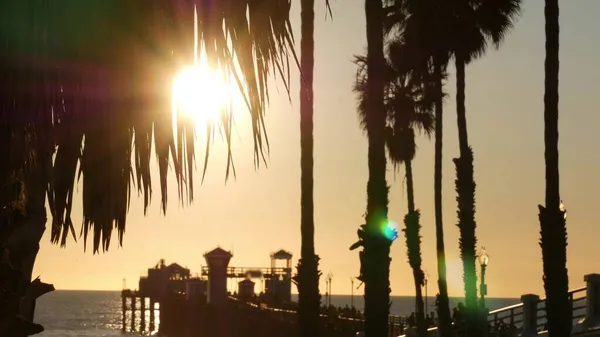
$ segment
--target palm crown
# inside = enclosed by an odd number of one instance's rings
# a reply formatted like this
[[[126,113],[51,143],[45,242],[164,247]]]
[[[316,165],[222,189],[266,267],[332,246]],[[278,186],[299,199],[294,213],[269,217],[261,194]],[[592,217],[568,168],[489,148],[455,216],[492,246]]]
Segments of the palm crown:
[[[2,166],[1,179],[19,179],[29,186],[34,176],[40,186],[47,186],[47,195],[53,219],[52,240],[65,245],[69,232],[76,236],[70,216],[76,176],[82,181],[83,213],[83,237],[93,232],[94,250],[109,248],[112,230],[117,229],[121,242],[133,183],[144,197],[145,209],[149,204],[152,192],[150,157],[154,149],[158,162],[162,210],[166,213],[167,195],[167,172],[171,162],[177,178],[180,199],[193,200],[194,125],[181,120],[172,127],[170,87],[172,77],[179,67],[194,62],[194,22],[197,9],[198,39],[210,62],[223,68],[240,87],[251,116],[255,156],[258,163],[267,144],[263,118],[268,99],[267,76],[277,71],[287,87],[289,56],[295,57],[289,16],[290,0],[234,1],[213,1],[109,0],[85,2],[74,0],[21,0],[0,3],[0,44],[2,49],[0,69],[3,84],[0,93],[0,121],[4,129],[0,152],[11,159],[10,166]],[[222,128],[228,142],[232,123],[230,111],[208,126],[210,134],[214,128]],[[228,151],[228,170],[231,163],[231,150]]]
[[[421,76],[418,72],[405,69],[403,57],[408,54],[404,50],[405,46],[398,39],[390,42],[387,49],[384,105],[388,118],[386,129],[386,144],[389,156],[395,166],[414,158],[416,150],[415,135],[415,129],[430,136],[434,130],[433,105],[433,99],[425,80],[427,76]],[[357,56],[355,61],[359,66],[357,77],[353,90],[359,95],[358,102],[358,112],[361,125],[365,130],[366,124],[367,112],[365,108],[366,82],[366,59],[361,56]]]

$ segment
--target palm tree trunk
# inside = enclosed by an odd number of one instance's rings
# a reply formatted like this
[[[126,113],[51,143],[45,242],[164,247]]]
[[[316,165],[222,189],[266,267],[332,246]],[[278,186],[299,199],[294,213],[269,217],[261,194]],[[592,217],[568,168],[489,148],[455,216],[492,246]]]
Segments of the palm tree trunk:
[[[428,327],[426,326],[425,315],[424,303],[422,291],[422,284],[418,280],[419,278],[423,279],[423,272],[419,270],[413,268],[413,276],[415,280],[416,307],[417,309],[416,315],[417,333],[419,337],[427,337],[427,331]]]
[[[473,159],[472,151],[468,144],[465,99],[465,70],[466,64],[458,52],[455,58],[457,92],[456,95],[458,134],[459,136],[460,158],[454,159],[457,174],[456,185],[458,204],[458,225],[460,232],[460,251],[463,264],[463,273],[466,309],[467,309],[467,329],[469,337],[476,335],[477,320],[478,316],[477,283],[475,260],[477,242],[475,232],[476,228],[475,215],[475,189]]]
[[[406,241],[409,263],[413,271],[413,275],[415,286],[416,316],[417,332],[420,337],[426,337],[427,329],[425,322],[424,302],[422,292],[422,287],[424,283],[424,274],[421,268],[422,260],[421,256],[420,217],[419,211],[415,210],[413,177],[411,160],[407,160],[405,163],[407,187],[408,213],[405,218],[405,228]]]
[[[539,206],[541,230],[541,245],[543,260],[544,284],[546,295],[546,307],[549,336],[569,336],[572,328],[572,310],[568,292],[568,273],[566,265],[566,251],[567,243],[566,220],[560,208],[559,177],[558,129],[559,75],[559,9],[558,0],[546,0],[545,7],[546,58],[545,63],[545,90],[544,103],[546,184],[545,207]]]
[[[314,188],[313,173],[314,162],[313,157],[313,84],[314,58],[314,0],[301,0],[301,69],[300,114],[301,162],[301,258],[298,264],[298,274],[297,278],[299,295],[298,324],[301,337],[319,337],[319,322],[320,304],[318,258],[315,254],[314,239],[314,209],[313,192]]]
[[[414,192],[413,174],[412,171],[412,160],[407,160],[405,163],[406,176],[407,188],[408,210],[409,214],[415,211]]]
[[[24,194],[26,199],[25,206],[25,216],[9,237],[6,248],[8,253],[8,261],[0,261],[0,264],[8,262],[11,268],[18,272],[13,275],[19,279],[12,280],[18,285],[14,290],[15,296],[19,298],[17,312],[10,312],[9,315],[13,315],[19,318],[12,323],[10,336],[24,337],[44,329],[41,326],[33,323],[36,298],[54,289],[51,285],[43,284],[38,281],[32,283],[32,273],[39,248],[39,244],[45,231],[47,218],[45,205],[46,199],[46,180],[41,168],[47,162],[42,158],[36,158],[39,162],[32,169],[24,183],[25,189]],[[1,300],[11,300],[7,298],[0,298]],[[0,317],[1,321],[7,317]]]
[[[442,197],[442,156],[443,134],[443,103],[442,80],[442,63],[439,56],[435,54],[434,59],[434,79],[436,83],[435,122],[436,126],[435,131],[434,188],[435,217],[436,229],[436,243],[438,275],[439,299],[438,309],[439,327],[441,336],[444,337],[452,336],[451,320],[447,287],[445,253],[443,226]]]
[[[466,65],[462,57],[457,54],[455,58],[456,78],[456,100],[457,118],[459,142],[459,147],[461,155],[469,149],[468,141],[467,126],[466,117],[465,94],[465,71]]]
[[[391,242],[381,230],[381,224],[387,223],[388,203],[388,188],[386,180],[386,163],[384,131],[385,127],[386,113],[383,102],[383,91],[384,87],[382,78],[385,66],[383,50],[383,9],[381,0],[365,0],[365,6],[367,38],[367,106],[368,156],[369,178],[367,189],[367,209],[365,233],[361,267],[364,275],[365,289],[365,336],[370,337],[385,337],[388,333],[388,321],[390,297],[389,269],[391,260],[389,256]]]

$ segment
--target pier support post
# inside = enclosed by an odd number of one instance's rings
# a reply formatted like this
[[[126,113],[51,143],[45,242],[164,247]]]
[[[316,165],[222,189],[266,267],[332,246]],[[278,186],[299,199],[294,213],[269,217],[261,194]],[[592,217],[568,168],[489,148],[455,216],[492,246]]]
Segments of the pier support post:
[[[126,328],[126,312],[127,308],[126,301],[127,297],[126,297],[124,292],[122,292],[122,331],[125,332]]]
[[[136,304],[136,297],[134,294],[131,298],[131,332],[135,332],[135,328],[136,326],[135,322]]]
[[[150,298],[150,323],[149,327],[150,333],[153,333],[155,329],[155,303],[153,299],[154,298]]]
[[[526,294],[521,296],[521,300],[523,304],[523,312],[522,337],[528,337],[537,335],[537,306],[540,299],[538,295],[532,294]]]
[[[585,326],[589,328],[589,327],[596,326],[600,324],[600,274],[589,274],[584,276],[584,280],[586,283],[586,311]]]
[[[164,309],[166,305],[165,300],[163,297],[158,303],[159,303],[159,321],[158,330],[159,334],[164,333],[165,329],[165,325],[169,324],[165,322],[167,322],[166,311],[168,310],[162,310]]]
[[[140,322],[140,332],[145,332],[146,328],[145,315],[146,317],[145,308],[146,310],[145,305],[146,298],[143,296],[139,299],[141,300],[140,307],[140,312],[141,310],[140,317],[141,321]]]

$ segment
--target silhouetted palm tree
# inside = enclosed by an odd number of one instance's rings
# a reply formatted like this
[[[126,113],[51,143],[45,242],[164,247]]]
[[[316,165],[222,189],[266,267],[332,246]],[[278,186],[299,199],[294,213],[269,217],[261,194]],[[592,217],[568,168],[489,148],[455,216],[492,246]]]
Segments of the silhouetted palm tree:
[[[231,73],[241,88],[250,112],[254,138],[255,159],[258,165],[266,142],[263,120],[267,99],[267,75],[275,69],[285,75],[288,55],[293,54],[289,17],[289,2],[268,2],[269,10],[265,11],[266,1],[247,2],[130,0],[76,1],[24,0],[0,2],[0,156],[3,160],[0,169],[1,188],[0,239],[4,266],[19,273],[14,285],[2,282],[0,300],[9,303],[0,318],[0,326],[11,328],[11,336],[21,336],[31,332],[35,296],[27,292],[40,240],[46,228],[46,200],[52,216],[51,237],[53,242],[65,245],[69,234],[75,235],[71,214],[76,173],[82,182],[84,243],[91,230],[94,252],[108,249],[115,228],[122,244],[132,184],[143,194],[145,211],[151,198],[150,159],[153,145],[158,159],[162,211],[166,213],[168,168],[171,161],[178,183],[180,200],[193,200],[194,125],[180,119],[172,128],[171,81],[175,71],[194,62],[194,5],[198,8],[198,35],[210,61]],[[228,142],[231,132],[231,111],[208,125],[207,138],[217,128],[222,128]],[[227,173],[233,168],[229,149]],[[19,323],[14,318],[18,316],[29,322]],[[135,180],[131,161],[133,156],[135,169]]]
[[[386,112],[384,106],[384,82],[383,78],[385,69],[383,21],[384,17],[382,0],[365,0],[367,50],[367,91],[365,106],[367,113],[368,162],[369,174],[367,189],[367,200],[366,223],[358,230],[359,242],[353,245],[351,250],[362,245],[363,249],[359,254],[361,265],[360,279],[365,282],[365,335],[372,337],[382,337],[387,336],[390,295],[389,271],[391,258],[389,256],[392,241],[386,234],[388,207],[388,188],[386,180],[386,161],[384,132],[386,124]]]
[[[546,190],[545,195],[545,206],[539,206],[539,216],[541,228],[541,245],[543,260],[544,284],[546,295],[546,302],[547,324],[549,335],[556,336],[569,336],[572,329],[572,310],[568,292],[568,273],[566,265],[567,259],[566,253],[567,243],[567,235],[565,211],[561,209],[559,182],[558,122],[559,112],[559,9],[558,0],[545,0],[545,23],[546,45],[545,75],[544,116],[545,131],[544,135],[545,145]]]
[[[298,262],[297,273],[295,279],[298,289],[298,325],[301,337],[318,337],[320,333],[320,306],[319,279],[321,274],[318,269],[319,257],[315,254],[314,239],[315,227],[314,223],[313,176],[313,109],[314,105],[313,96],[314,46],[314,0],[301,0],[301,67],[300,100],[300,126],[301,148],[301,257]]]
[[[401,26],[405,43],[412,56],[412,68],[417,69],[426,79],[425,83],[432,83],[430,88],[434,102],[435,120],[434,192],[437,260],[439,296],[438,311],[440,335],[445,337],[453,334],[451,323],[446,274],[445,250],[443,224],[442,199],[443,100],[443,86],[446,75],[446,69],[451,53],[448,37],[448,33],[451,29],[443,18],[448,12],[449,2],[437,0],[395,0],[396,12],[402,12],[405,19]]]
[[[413,72],[404,68],[402,57],[404,53],[402,42],[397,40],[389,44],[385,84],[385,107],[388,118],[388,124],[386,128],[386,143],[390,160],[397,169],[403,163],[405,163],[408,206],[408,213],[405,217],[405,231],[408,258],[413,271],[415,285],[417,310],[416,314],[418,331],[420,336],[424,336],[426,332],[425,316],[422,289],[424,282],[424,274],[421,268],[421,260],[419,210],[415,209],[412,164],[416,150],[414,127],[428,135],[432,133],[434,128],[432,102],[426,94],[426,85],[421,82],[422,78]],[[358,113],[364,130],[368,114],[365,109],[366,93],[366,58],[358,57],[356,61],[361,66],[354,89],[359,95]]]
[[[475,320],[478,311],[476,267],[475,263],[476,255],[475,189],[473,159],[473,152],[468,142],[465,101],[465,69],[467,64],[484,54],[489,41],[498,47],[513,25],[514,21],[520,12],[521,0],[486,1],[482,0],[463,0],[452,2],[452,11],[448,15],[453,27],[451,40],[456,70],[456,81],[457,91],[456,95],[457,117],[460,157],[454,159],[457,173],[456,186],[458,205],[458,225],[460,232],[460,250],[463,263],[465,302],[468,312],[468,330],[478,327]],[[477,335],[478,331],[470,331],[469,335]]]

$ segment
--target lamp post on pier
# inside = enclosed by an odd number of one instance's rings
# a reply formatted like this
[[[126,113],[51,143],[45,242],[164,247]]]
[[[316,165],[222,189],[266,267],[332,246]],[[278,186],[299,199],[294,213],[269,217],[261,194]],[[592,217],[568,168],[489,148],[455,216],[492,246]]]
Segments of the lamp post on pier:
[[[483,310],[485,307],[485,297],[487,294],[487,285],[485,282],[485,274],[489,261],[489,257],[485,249],[485,247],[483,247],[478,257],[480,262],[481,270],[480,296],[480,306]]]
[[[355,278],[353,277],[350,278],[351,288],[351,308],[354,308],[354,282]]]
[[[326,284],[326,290],[328,295],[327,300],[327,305],[328,307],[331,306],[331,286],[333,275],[331,272],[329,272],[326,278],[327,283]]]

